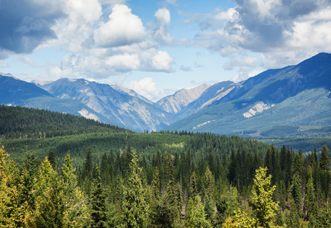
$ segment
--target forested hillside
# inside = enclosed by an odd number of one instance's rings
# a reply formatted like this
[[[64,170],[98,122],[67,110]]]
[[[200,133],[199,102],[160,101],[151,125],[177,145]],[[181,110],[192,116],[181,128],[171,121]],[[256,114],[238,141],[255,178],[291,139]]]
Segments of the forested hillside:
[[[0,226],[25,227],[255,227],[330,227],[331,223],[330,152],[326,145],[319,151],[304,154],[302,150],[296,151],[286,146],[278,147],[250,139],[244,139],[238,136],[223,136],[206,133],[176,132],[137,133],[78,117],[41,110],[1,106],[1,125],[8,137],[0,139],[0,143],[5,146],[0,149]],[[52,130],[62,133],[52,135]],[[301,142],[296,145],[305,145],[305,140]]]
[[[102,132],[107,131],[120,132],[125,129],[102,123],[82,117],[79,117],[68,114],[64,114],[43,110],[19,107],[12,107],[0,105],[0,134],[2,139],[15,138],[17,139],[22,138],[46,138],[58,136],[96,132]]]

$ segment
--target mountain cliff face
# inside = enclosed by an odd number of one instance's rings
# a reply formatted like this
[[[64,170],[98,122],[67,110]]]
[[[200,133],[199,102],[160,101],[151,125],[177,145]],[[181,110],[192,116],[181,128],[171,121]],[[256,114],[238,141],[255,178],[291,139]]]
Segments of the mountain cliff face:
[[[158,108],[160,108],[170,113],[180,113],[182,109],[192,102],[199,98],[201,95],[209,86],[205,84],[203,84],[199,86],[192,89],[186,90],[188,89],[182,89],[176,92],[172,95],[165,97],[158,101],[155,105]]]
[[[277,126],[297,125],[298,126],[331,126],[331,97],[330,93],[331,87],[331,54],[321,53],[294,66],[290,66],[280,69],[266,71],[241,83],[229,85],[228,90],[233,87],[230,92],[207,108],[194,114],[171,125],[166,129],[173,130],[181,130],[211,132],[221,134],[228,134],[248,132],[255,132],[258,136],[259,133]]]
[[[179,118],[182,119],[192,114],[205,109],[215,104],[215,102],[219,101],[221,99],[234,89],[241,85],[239,85],[234,83],[230,81],[223,81],[225,82],[220,82],[213,85],[208,88],[202,93],[200,97],[196,99],[183,108],[180,113],[178,113]]]
[[[133,91],[121,88],[117,86],[113,87],[109,85],[92,82],[82,79],[75,80],[65,79],[59,79],[56,82],[40,86],[56,97],[61,98],[68,98],[79,101],[95,111],[111,120],[115,120],[123,125],[127,128],[140,132],[146,130],[153,131],[157,131],[167,126],[177,120],[178,120],[175,116],[154,106],[153,103],[144,98]]]

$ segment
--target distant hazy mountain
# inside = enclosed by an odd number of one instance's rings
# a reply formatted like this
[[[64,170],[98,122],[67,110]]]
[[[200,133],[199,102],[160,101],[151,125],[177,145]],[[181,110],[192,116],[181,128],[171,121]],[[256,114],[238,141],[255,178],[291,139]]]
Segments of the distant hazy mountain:
[[[35,84],[26,82],[15,78],[10,75],[6,75],[0,74],[0,103],[9,106],[22,106],[26,107],[43,109],[62,113],[66,113],[81,116],[88,118],[115,125],[124,126],[119,123],[114,122],[108,119],[101,115],[79,102],[69,99],[62,99],[54,98],[51,94],[35,85]]]
[[[258,136],[271,129],[289,129],[287,128],[274,128],[277,126],[309,126],[305,128],[295,128],[303,131],[315,126],[331,126],[331,54],[321,53],[294,66],[290,66],[280,69],[266,71],[241,83],[230,85],[223,90],[230,90],[225,96],[215,102],[207,108],[194,114],[171,125],[166,129],[173,130],[179,130],[211,132],[222,134],[249,134]]]
[[[16,106],[14,105],[22,106],[27,99],[38,97],[54,97],[46,91],[42,89],[31,83],[26,82],[15,78],[13,77],[9,74],[5,75],[6,74],[0,74],[0,103],[3,104],[10,106]]]
[[[178,120],[175,116],[154,106],[152,102],[134,92],[133,90],[129,90],[116,86],[113,87],[106,84],[100,84],[95,82],[91,82],[84,79],[72,80],[64,78],[66,79],[60,79],[49,84],[39,85],[56,97],[61,98],[68,98],[79,101],[95,111],[101,114],[111,120],[115,120],[121,123],[127,128],[137,131],[145,131],[143,130],[155,131],[159,130]]]
[[[182,89],[178,91],[173,94],[163,98],[156,103],[155,106],[164,110],[170,113],[178,113],[185,107],[190,103],[194,101],[200,97],[201,95],[209,86],[205,84],[203,84],[199,86],[188,90],[186,89]]]

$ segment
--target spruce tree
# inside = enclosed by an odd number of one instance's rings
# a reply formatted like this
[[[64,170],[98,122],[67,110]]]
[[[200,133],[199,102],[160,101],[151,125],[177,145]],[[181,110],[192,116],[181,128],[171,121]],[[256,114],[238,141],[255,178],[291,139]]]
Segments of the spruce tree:
[[[290,199],[289,201],[291,204],[291,208],[289,213],[287,214],[286,219],[286,223],[287,227],[296,228],[300,228],[300,219],[298,213],[297,208],[293,200],[290,195]]]
[[[89,214],[85,198],[83,193],[77,185],[77,179],[75,173],[75,168],[72,167],[72,161],[68,153],[65,158],[65,162],[61,168],[63,175],[63,187],[64,195],[63,200],[65,207],[64,219],[64,223],[65,227],[83,227],[86,222],[87,222],[89,218]]]
[[[292,190],[292,194],[295,204],[297,208],[298,213],[300,216],[302,209],[302,191],[301,193],[302,183],[301,185],[302,180],[300,176],[297,174],[295,174],[292,178],[292,187],[291,185]]]
[[[325,144],[322,149],[320,161],[320,164],[321,170],[328,170],[326,171],[330,170],[330,152],[327,146]]]
[[[123,204],[124,222],[125,226],[129,228],[134,227],[148,227],[149,210],[149,206],[145,199],[146,190],[143,188],[141,179],[140,178],[142,170],[138,164],[138,156],[136,152],[133,154],[133,158],[130,165],[130,174],[127,187],[124,187],[123,196]]]
[[[194,170],[193,172],[190,179],[192,181],[190,181],[191,183],[190,188],[191,198],[193,198],[193,199],[198,195],[197,184],[197,178]]]
[[[179,227],[179,222],[176,216],[175,217],[174,209],[169,203],[168,198],[167,200],[166,195],[162,195],[158,200],[155,200],[151,206],[150,213],[151,223],[152,227]]]
[[[157,201],[160,197],[161,191],[160,180],[159,175],[159,171],[157,165],[154,170],[154,177],[152,182],[153,192],[154,199]]]
[[[51,150],[49,150],[48,157],[48,159],[51,164],[53,169],[56,170],[56,167],[57,165],[55,153]]]
[[[260,226],[265,227],[271,227],[273,223],[272,221],[275,216],[275,211],[278,210],[278,203],[273,202],[273,196],[276,186],[271,186],[271,175],[267,176],[267,168],[261,168],[256,171],[256,175],[254,179],[254,184],[252,188],[252,195],[250,199],[250,204],[255,212],[256,214],[257,222]]]
[[[207,228],[211,228],[212,226],[210,222],[206,219],[206,216],[203,203],[202,204],[201,199],[199,195],[198,195],[193,199],[194,198],[190,198],[187,206],[187,210],[185,220],[185,227],[192,227]]]
[[[213,199],[213,195],[215,182],[215,178],[214,177],[209,169],[209,167],[207,166],[203,181],[204,181],[204,185],[206,189],[206,194],[204,195],[207,195],[211,198],[209,199]]]
[[[91,216],[92,222],[91,227],[101,228],[106,227],[107,216],[106,215],[106,201],[105,203],[106,198],[104,194],[103,189],[101,184],[101,180],[99,168],[100,167],[96,166],[97,177],[94,190],[93,191],[91,195],[91,205],[92,209]]]
[[[19,198],[19,193],[14,185],[14,181],[16,182],[15,174],[18,175],[18,171],[15,171],[16,167],[14,164],[7,159],[8,154],[5,153],[4,146],[0,145],[0,227],[18,227],[23,226],[21,219],[24,215],[24,205],[20,205],[18,200]]]
[[[50,163],[46,157],[45,160],[42,164],[41,168],[38,174],[38,181],[35,188],[39,190],[35,193],[38,194],[36,201],[36,210],[33,215],[34,219],[30,221],[34,226],[39,227],[64,227],[64,222],[65,206],[64,202],[63,181],[60,179],[58,174],[53,169]]]
[[[309,227],[312,227],[316,226],[316,220],[315,222],[317,210],[316,199],[315,193],[314,182],[312,175],[312,171],[310,167],[309,167],[308,171],[309,179],[307,184],[306,187],[305,204],[307,208],[307,211],[309,223]]]

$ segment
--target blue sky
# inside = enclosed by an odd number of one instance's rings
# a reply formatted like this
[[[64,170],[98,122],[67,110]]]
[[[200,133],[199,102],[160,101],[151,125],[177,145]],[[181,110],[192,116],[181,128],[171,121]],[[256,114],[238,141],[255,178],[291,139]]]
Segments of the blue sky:
[[[264,70],[295,64],[320,52],[331,52],[331,0],[248,0],[226,1],[206,0],[202,1],[172,0],[159,1],[143,0],[16,0],[7,1],[0,0],[0,73],[10,73],[20,79],[28,81],[36,80],[53,81],[62,77],[73,78],[85,78],[103,83],[114,84],[129,88],[154,101],[181,88],[191,88],[203,83],[210,84],[227,80],[238,82],[253,76]]]

